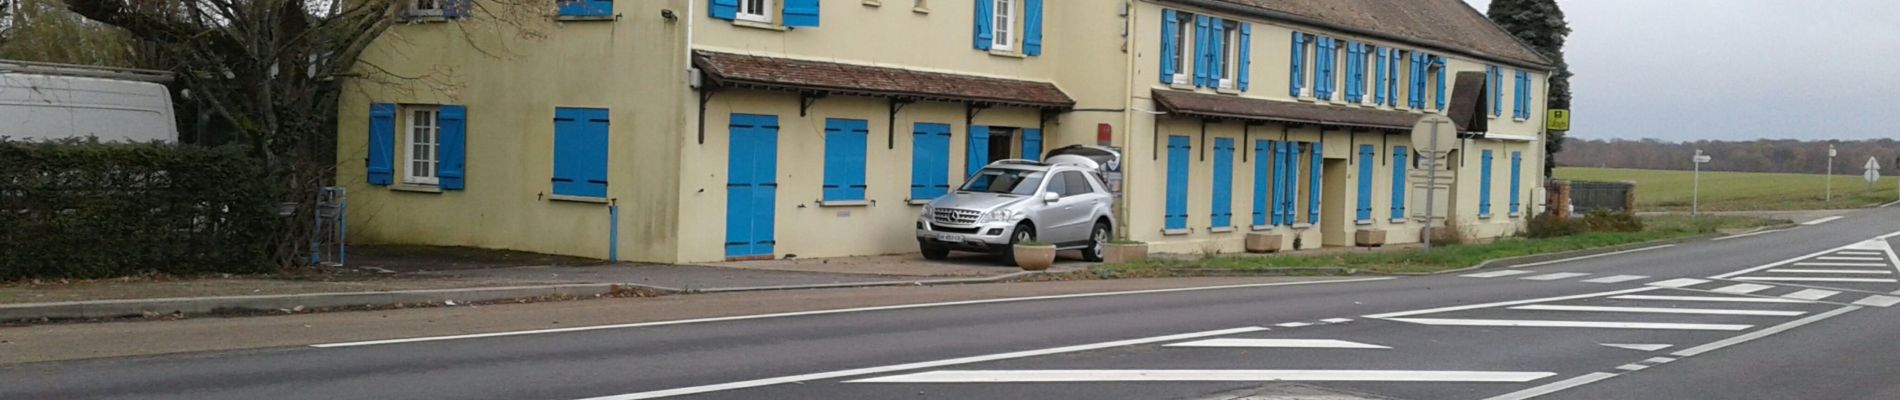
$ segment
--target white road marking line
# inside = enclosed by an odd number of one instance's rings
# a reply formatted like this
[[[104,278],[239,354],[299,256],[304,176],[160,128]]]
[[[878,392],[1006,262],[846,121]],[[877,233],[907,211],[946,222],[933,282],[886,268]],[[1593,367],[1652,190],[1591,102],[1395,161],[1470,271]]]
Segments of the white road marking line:
[[[1772,288],[1773,286],[1757,284],[1742,283],[1722,287],[1710,290],[1710,292],[1732,294],[1746,294]]]
[[[1445,307],[1368,315],[1362,317],[1367,318],[1377,318],[1381,319],[1446,312],[1537,303],[1619,295],[1649,291],[1660,289],[1653,287],[1637,288],[1577,295],[1488,303]]]
[[[1330,324],[1334,324],[1343,323],[1354,321],[1349,318],[1331,318],[1327,319],[1323,319],[1319,321]]]
[[[1615,275],[1613,276],[1603,277],[1585,280],[1581,281],[1588,283],[1618,283],[1628,281],[1644,279],[1649,278],[1649,276],[1637,275]]]
[[[1810,226],[1817,225],[1829,222],[1843,218],[1842,216],[1833,216],[1829,217],[1826,217],[1802,223],[1802,225],[1806,226]]]
[[[1566,272],[1561,272],[1557,273],[1553,273],[1520,278],[1526,280],[1548,281],[1566,279],[1589,275],[1588,273]]]
[[[1617,376],[1617,374],[1602,372],[1595,372],[1548,384],[1485,399],[1486,400],[1524,400],[1604,380]]]
[[[1691,286],[1709,282],[1708,280],[1689,278],[1677,278],[1667,280],[1648,283],[1648,286],[1668,288],[1679,288]]]
[[[1817,257],[1816,260],[1831,261],[1885,261],[1885,259],[1881,257],[1870,257],[1848,256],[1824,256],[1822,257]]]
[[[1666,344],[1621,344],[1599,343],[1603,346],[1642,351],[1655,351],[1671,347],[1674,345]]]
[[[1676,358],[1666,357],[1655,357],[1644,360],[1643,362],[1653,364],[1662,364],[1672,362],[1677,360]]]
[[[1815,289],[1806,289],[1782,295],[1782,297],[1793,299],[1808,300],[1821,300],[1834,295],[1842,293],[1838,291]]]
[[[1798,269],[1778,268],[1768,270],[1765,272],[1776,273],[1797,273],[1820,274],[1859,274],[1882,275],[1889,275],[1894,272],[1882,269],[1860,269],[1856,270],[1844,269]]]
[[[1291,328],[1303,327],[1312,325],[1311,323],[1299,322],[1290,322],[1277,324],[1275,326]]]
[[[1617,369],[1631,372],[1638,371],[1648,368],[1648,367],[1643,365],[1637,364],[1627,364],[1616,367]]]
[[[1605,328],[1614,329],[1698,330],[1735,331],[1745,330],[1753,326],[1744,324],[1699,324],[1677,323],[1623,322],[1589,321],[1518,320],[1472,319],[1403,318],[1394,318],[1390,320],[1426,325],[1465,326],[1531,327]]]
[[[1644,295],[1611,296],[1610,299],[1637,300],[1678,301],[1723,302],[1781,303],[1811,303],[1813,302],[1788,299],[1770,298],[1742,297],[1691,296]]]
[[[1842,278],[1820,277],[1736,277],[1729,279],[1740,281],[1788,282],[1840,282],[1863,283],[1893,283],[1900,282],[1894,279],[1880,278]]]
[[[1671,353],[1672,356],[1683,357],[1689,357],[1775,334],[1808,324],[1863,308],[1858,306],[1848,306],[1818,314],[1726,339]]]
[[[866,312],[986,304],[1114,296],[1250,288],[1320,284],[1367,282],[1395,279],[1391,277],[1372,278],[1231,285],[1072,294],[975,300],[851,308],[707,318],[606,325],[472,334],[323,344],[309,345],[318,348],[349,347],[435,341],[590,331],[746,320]]]
[[[1881,307],[1890,307],[1896,304],[1900,304],[1900,297],[1894,297],[1878,295],[1872,295],[1864,298],[1851,304],[1859,305]]]
[[[1714,276],[1711,278],[1722,279],[1746,274],[1765,269],[1777,267],[1842,250],[1879,250],[1891,253],[1891,247],[1884,239],[1900,235],[1900,230],[1873,239],[1824,250],[1793,258],[1764,265],[1758,266]]]
[[[1351,349],[1390,349],[1390,347],[1378,345],[1330,339],[1264,339],[1242,338],[1217,338],[1190,342],[1166,344],[1162,347],[1222,347],[1245,348],[1328,348]]]
[[[1886,267],[1889,265],[1885,263],[1857,263],[1835,262],[1798,262],[1793,264],[1796,266],[1812,266],[1835,267]]]
[[[1738,234],[1721,237],[1712,239],[1712,241],[1721,241],[1740,238],[1767,234],[1792,230],[1793,228],[1783,229],[1759,231],[1755,232]]]
[[[1587,255],[1554,260],[1530,263],[1510,266],[1509,268],[1524,268],[1562,263],[1617,255],[1668,248],[1677,246],[1673,244],[1667,244],[1619,251],[1599,254]]]
[[[1522,270],[1499,270],[1486,272],[1460,275],[1464,277],[1483,278],[1491,278],[1533,273],[1536,271]]]
[[[847,383],[1017,383],[1040,382],[1205,382],[1304,381],[1413,382],[1494,382],[1515,383],[1532,381],[1556,375],[1549,372],[1393,370],[943,370],[902,375],[854,380]]]
[[[895,372],[993,361],[1139,345],[1263,331],[1268,329],[1256,326],[1229,329],[1088,344],[1082,345],[931,361],[790,376],[634,393],[590,398],[583,400],[635,400],[660,398],[810,381]]]
[[[1885,255],[1879,251],[1863,250],[1844,250],[1836,252],[1836,254],[1845,255],[1859,255],[1863,256],[1872,255]]]
[[[1627,307],[1593,306],[1558,305],[1547,305],[1539,304],[1511,307],[1509,309],[1518,310],[1545,311],[1617,312],[1635,313],[1674,314],[1717,315],[1760,316],[1795,316],[1807,314],[1802,311],[1754,310],[1718,309],[1675,308]]]

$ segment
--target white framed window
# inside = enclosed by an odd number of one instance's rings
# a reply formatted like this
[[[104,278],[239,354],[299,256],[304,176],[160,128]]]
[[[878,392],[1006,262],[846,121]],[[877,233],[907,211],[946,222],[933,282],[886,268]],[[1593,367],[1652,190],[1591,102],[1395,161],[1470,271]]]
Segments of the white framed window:
[[[1192,35],[1194,20],[1192,14],[1184,13],[1177,13],[1177,20],[1173,46],[1174,53],[1168,56],[1172,57],[1175,71],[1172,80],[1175,85],[1188,85],[1189,60],[1188,55],[1188,38]]]
[[[427,106],[408,106],[406,110],[407,119],[404,178],[405,183],[434,185],[438,183],[438,173],[440,134],[439,108]]]
[[[740,20],[764,23],[772,23],[774,18],[773,7],[773,0],[740,0],[738,9],[735,17]]]
[[[403,13],[410,16],[445,16],[443,0],[407,0],[408,9]]]
[[[1312,99],[1316,97],[1316,86],[1319,82],[1318,73],[1319,68],[1318,61],[1319,61],[1317,39],[1316,35],[1308,34],[1299,46],[1304,49],[1301,53],[1302,61],[1305,67],[1300,78],[1303,84],[1301,98]]]
[[[1363,47],[1360,72],[1359,89],[1362,106],[1372,106],[1376,104],[1377,94],[1375,93],[1378,86],[1377,79],[1380,74],[1378,73],[1377,54],[1384,50],[1367,43]]]
[[[1014,42],[1013,31],[1014,22],[1016,15],[1014,6],[1015,0],[989,0],[994,2],[992,6],[994,18],[992,22],[992,49],[1006,51],[1013,49],[1012,43]]]
[[[1239,30],[1237,22],[1225,20],[1219,28],[1223,44],[1217,66],[1220,74],[1219,87],[1225,89],[1235,88],[1238,64],[1239,40]]]

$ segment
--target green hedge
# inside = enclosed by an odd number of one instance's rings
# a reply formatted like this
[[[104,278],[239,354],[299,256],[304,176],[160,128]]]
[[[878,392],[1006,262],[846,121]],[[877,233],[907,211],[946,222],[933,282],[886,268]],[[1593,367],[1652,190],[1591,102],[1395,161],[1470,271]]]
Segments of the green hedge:
[[[276,189],[263,163],[235,147],[215,148],[160,144],[106,144],[88,141],[36,143],[0,140],[0,282],[31,278],[99,278],[154,273],[185,275],[213,272],[246,273],[270,271],[277,202]]]

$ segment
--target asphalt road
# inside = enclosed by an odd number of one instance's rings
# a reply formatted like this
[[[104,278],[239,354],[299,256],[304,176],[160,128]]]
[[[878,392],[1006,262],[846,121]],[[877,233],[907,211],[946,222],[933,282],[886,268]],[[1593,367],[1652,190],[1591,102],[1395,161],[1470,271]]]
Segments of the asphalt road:
[[[1900,233],[1900,209],[1875,209],[1796,229],[1530,267],[1442,276],[1296,284],[1276,284],[1035,299],[550,331],[493,332],[464,336],[166,356],[23,364],[0,368],[0,399],[625,399],[656,398],[725,399],[1161,399],[1296,398],[1357,399],[1608,399],[1900,399],[1900,321],[1895,273],[1900,264],[1886,235]]]

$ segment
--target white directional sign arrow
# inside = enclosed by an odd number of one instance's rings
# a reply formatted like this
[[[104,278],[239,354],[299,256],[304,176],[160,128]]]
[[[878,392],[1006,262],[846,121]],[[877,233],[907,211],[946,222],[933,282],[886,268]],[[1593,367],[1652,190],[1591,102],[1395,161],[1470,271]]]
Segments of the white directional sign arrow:
[[[1869,170],[1877,170],[1881,169],[1881,165],[1877,161],[1875,157],[1870,157],[1866,164],[1865,163],[1864,169]]]
[[[1865,170],[1864,177],[1869,184],[1877,182],[1880,177],[1880,173],[1879,171],[1881,167],[1874,157],[1870,157],[1868,161],[1864,166]]]

